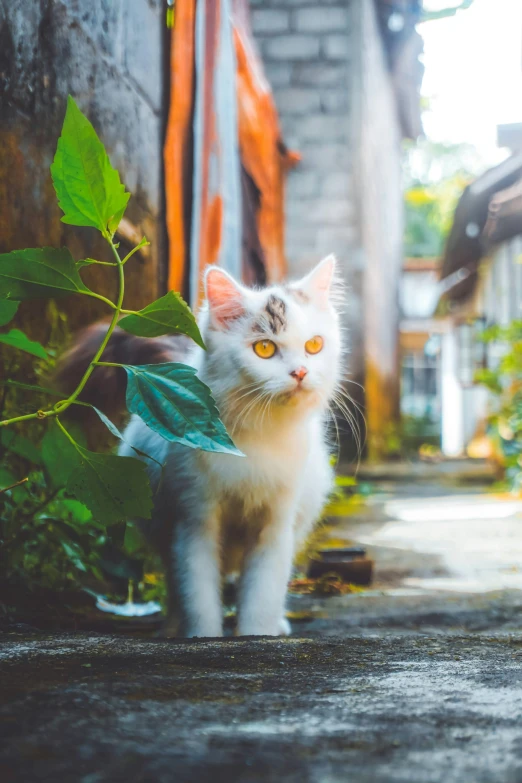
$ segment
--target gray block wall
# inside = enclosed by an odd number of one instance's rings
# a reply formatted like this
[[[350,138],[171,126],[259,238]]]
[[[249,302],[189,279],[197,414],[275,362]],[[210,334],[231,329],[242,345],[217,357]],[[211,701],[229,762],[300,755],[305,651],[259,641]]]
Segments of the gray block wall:
[[[65,111],[67,95],[71,93],[94,125],[132,195],[126,217],[152,241],[150,257],[129,265],[128,306],[142,306],[159,294],[163,275],[163,252],[162,141],[165,116],[164,85],[165,26],[162,0],[53,0],[0,0],[0,253],[22,247],[68,244],[78,258],[87,256],[103,258],[106,248],[96,231],[65,226],[60,220],[49,172]],[[95,302],[75,299],[70,311],[71,326],[75,326],[102,313]],[[85,273],[93,287],[104,285],[99,270],[88,269]]]
[[[384,433],[397,415],[399,380],[397,369],[398,285],[402,254],[401,131],[397,106],[374,0],[251,0],[253,28],[275,98],[286,144],[302,154],[302,162],[289,174],[286,196],[286,249],[290,275],[300,275],[326,254],[336,253],[347,288],[345,316],[350,354],[346,363],[346,377],[366,386],[370,443],[378,442],[374,430]],[[346,385],[358,402],[364,399],[359,387]]]
[[[287,186],[286,250],[291,275],[301,274],[323,256],[331,252],[336,253],[346,264],[356,241],[354,218],[350,142],[352,134],[350,121],[352,25],[350,0],[334,3],[300,0],[251,0],[253,29],[263,58],[267,77],[271,83],[281,122],[284,140],[288,147],[302,153],[302,162],[289,175]]]

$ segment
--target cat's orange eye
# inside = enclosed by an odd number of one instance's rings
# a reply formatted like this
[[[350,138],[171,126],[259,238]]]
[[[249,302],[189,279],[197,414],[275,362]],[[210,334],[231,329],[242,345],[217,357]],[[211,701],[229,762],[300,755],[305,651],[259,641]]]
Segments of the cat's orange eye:
[[[257,356],[264,359],[268,359],[274,356],[276,350],[276,346],[274,342],[270,340],[259,340],[253,344],[253,349]]]
[[[319,336],[315,336],[309,340],[305,344],[305,349],[308,354],[315,354],[319,353],[322,349],[324,344],[323,338]]]

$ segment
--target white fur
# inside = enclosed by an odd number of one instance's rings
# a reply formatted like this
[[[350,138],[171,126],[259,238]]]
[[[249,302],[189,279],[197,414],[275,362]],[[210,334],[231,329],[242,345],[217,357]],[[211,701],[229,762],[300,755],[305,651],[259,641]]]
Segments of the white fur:
[[[208,351],[196,347],[190,359],[200,378],[210,386],[227,429],[245,457],[197,451],[164,441],[135,416],[129,425],[126,440],[167,465],[160,483],[157,466],[150,468],[152,483],[158,486],[153,520],[142,525],[163,553],[169,581],[168,632],[191,636],[222,636],[221,582],[226,573],[239,572],[237,634],[281,635],[290,632],[284,616],[286,592],[294,555],[319,517],[332,483],[325,423],[328,404],[340,379],[341,339],[337,313],[332,303],[335,295],[334,258],[328,257],[301,281],[286,287],[275,286],[261,290],[246,289],[216,267],[206,273],[207,303],[200,316],[200,325]],[[264,308],[271,294],[284,302],[287,326],[276,334],[265,334]],[[253,352],[253,342],[263,336],[273,339],[278,349],[274,358],[262,359]],[[304,344],[317,334],[325,340],[322,352],[307,356]],[[302,366],[309,371],[300,385],[289,373]],[[121,454],[132,454],[123,444]]]

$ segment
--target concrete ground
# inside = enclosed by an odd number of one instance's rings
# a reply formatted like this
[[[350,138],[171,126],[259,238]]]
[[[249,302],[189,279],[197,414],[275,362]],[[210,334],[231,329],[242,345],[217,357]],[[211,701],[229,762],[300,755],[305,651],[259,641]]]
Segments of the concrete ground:
[[[86,783],[170,781],[290,781],[326,783],[349,780],[371,783],[522,783],[522,504],[471,482],[478,476],[443,466],[426,470],[402,468],[404,474],[372,473],[378,491],[356,517],[339,520],[328,536],[364,545],[377,562],[373,589],[337,597],[293,596],[289,605],[295,634],[287,639],[237,639],[166,642],[141,636],[46,633],[16,627],[0,637],[0,781],[79,781]]]

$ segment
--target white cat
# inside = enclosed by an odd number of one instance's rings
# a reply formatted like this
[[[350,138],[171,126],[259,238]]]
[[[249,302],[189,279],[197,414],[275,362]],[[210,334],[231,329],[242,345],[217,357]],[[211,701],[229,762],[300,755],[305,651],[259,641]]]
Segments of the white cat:
[[[205,274],[206,303],[198,320],[208,351],[195,347],[186,362],[197,368],[198,376],[211,388],[223,421],[244,457],[198,451],[161,439],[136,416],[130,420],[124,439],[166,465],[161,482],[159,468],[148,461],[153,489],[157,488],[152,520],[140,523],[162,555],[167,573],[169,596],[166,634],[193,637],[217,637],[223,635],[222,582],[226,575],[239,572],[237,635],[283,635],[291,631],[285,617],[285,598],[294,555],[318,519],[333,482],[326,436],[327,407],[340,383],[341,333],[335,304],[339,291],[335,276],[335,259],[329,255],[302,281],[255,291],[242,286],[219,268],[210,267]],[[125,443],[119,453],[136,456]]]

